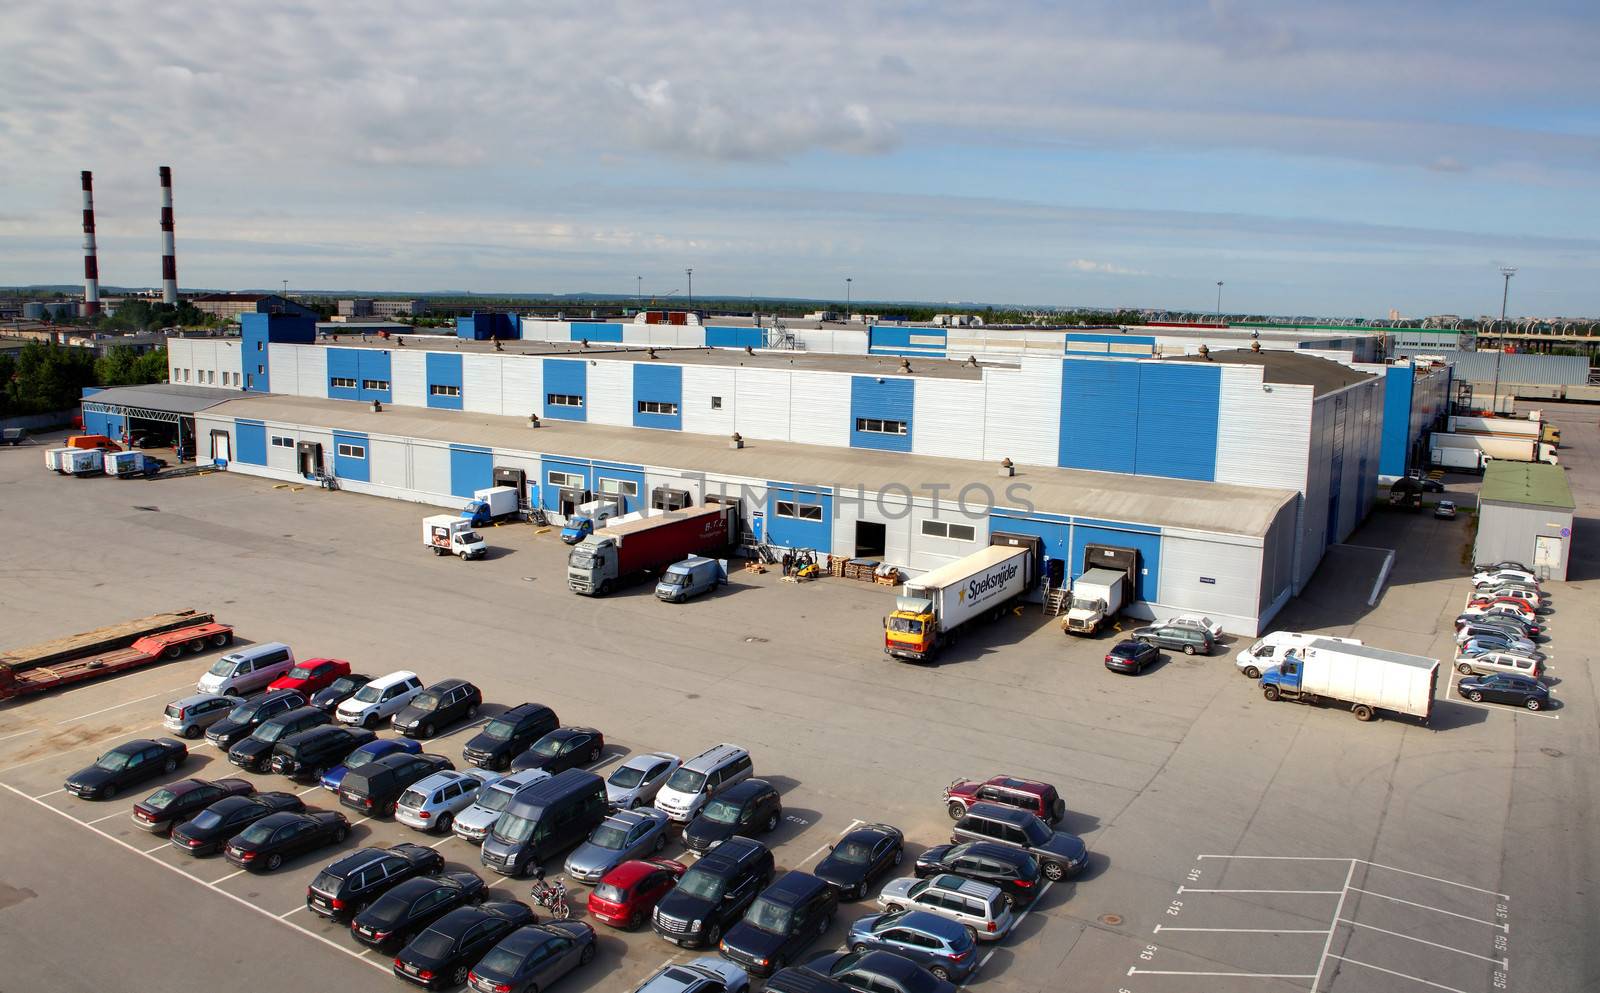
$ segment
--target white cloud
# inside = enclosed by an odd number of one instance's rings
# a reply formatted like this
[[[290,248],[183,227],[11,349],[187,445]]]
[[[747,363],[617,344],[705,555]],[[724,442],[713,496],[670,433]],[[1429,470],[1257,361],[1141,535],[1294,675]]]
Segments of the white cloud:
[[[1068,268],[1077,272],[1101,275],[1128,276],[1147,276],[1147,272],[1130,268],[1107,262],[1079,258],[1066,263]]]

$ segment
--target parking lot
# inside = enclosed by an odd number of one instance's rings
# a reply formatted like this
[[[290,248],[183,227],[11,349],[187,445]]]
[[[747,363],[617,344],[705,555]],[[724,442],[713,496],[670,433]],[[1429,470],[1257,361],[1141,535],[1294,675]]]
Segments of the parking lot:
[[[909,856],[950,837],[940,790],[954,778],[1005,772],[1054,782],[1068,802],[1066,829],[1085,836],[1093,858],[1083,879],[1053,886],[969,983],[976,989],[1203,993],[1283,989],[1392,992],[1584,989],[1600,972],[1587,924],[1600,910],[1591,823],[1600,789],[1592,649],[1600,590],[1589,530],[1600,482],[1592,433],[1562,422],[1580,517],[1571,582],[1553,585],[1552,652],[1558,706],[1544,715],[1459,700],[1444,672],[1431,728],[1396,719],[1361,725],[1341,710],[1267,702],[1231,663],[1239,642],[1207,660],[1173,656],[1136,678],[1111,675],[1099,663],[1111,640],[1068,640],[1035,607],[971,636],[937,666],[898,665],[882,656],[880,623],[893,591],[832,578],[803,586],[741,573],[718,596],[669,607],[642,586],[590,601],[565,590],[564,545],[526,524],[488,530],[491,558],[475,564],[431,557],[417,542],[419,506],[229,475],[154,481],[60,478],[42,471],[38,449],[0,450],[0,497],[13,544],[0,563],[1,644],[19,646],[155,610],[212,609],[247,641],[288,641],[300,657],[339,656],[370,675],[410,667],[425,679],[471,678],[496,708],[534,699],[607,735],[601,772],[636,750],[694,754],[721,740],[743,744],[783,795],[786,819],[770,839],[780,868],[809,868],[855,822],[888,821],[905,830]],[[240,873],[221,859],[191,859],[129,822],[132,794],[98,805],[61,792],[63,778],[118,741],[159,734],[161,706],[192,688],[210,654],[0,707],[0,952],[9,966],[2,990],[163,988],[178,993],[214,988],[221,969],[257,990],[395,989],[387,961],[304,909],[304,886],[337,849],[296,859],[271,876]],[[1468,523],[1378,512],[1349,544],[1396,552],[1380,597],[1369,607],[1374,579],[1357,569],[1325,569],[1277,625],[1359,637],[1374,645],[1447,658],[1452,619],[1468,588],[1460,555]],[[627,991],[665,961],[692,957],[647,932],[627,934],[601,927],[600,956],[561,988]],[[452,868],[480,871],[499,897],[527,899],[528,886],[482,870],[473,847],[382,820],[360,821],[342,849],[414,839],[437,845]],[[176,777],[241,774],[201,742]],[[269,775],[246,774],[264,789],[292,789],[317,808],[336,808],[332,794]],[[873,906],[846,904],[816,954],[837,946],[850,922]],[[468,731],[455,727],[426,747],[458,762]]]

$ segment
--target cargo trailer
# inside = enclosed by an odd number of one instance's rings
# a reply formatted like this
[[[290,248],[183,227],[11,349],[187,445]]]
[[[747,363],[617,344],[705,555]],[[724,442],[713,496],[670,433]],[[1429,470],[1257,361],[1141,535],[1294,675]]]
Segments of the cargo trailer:
[[[735,505],[709,504],[700,507],[654,513],[634,520],[614,521],[606,528],[587,537],[570,551],[568,566],[569,589],[582,595],[605,595],[625,580],[657,571],[695,555],[716,559],[724,557],[738,531]]]
[[[969,624],[980,619],[998,619],[1012,603],[1032,589],[1035,581],[1035,549],[1031,546],[992,545],[906,583],[893,611],[884,620],[884,652],[894,658],[910,661],[925,661],[934,657]]]
[[[1352,643],[1317,638],[1304,645],[1288,649],[1278,664],[1263,671],[1259,682],[1267,701],[1290,700],[1306,703],[1328,702],[1347,706],[1360,721],[1371,721],[1381,710],[1416,717],[1426,723],[1431,715],[1439,669],[1439,660]]]

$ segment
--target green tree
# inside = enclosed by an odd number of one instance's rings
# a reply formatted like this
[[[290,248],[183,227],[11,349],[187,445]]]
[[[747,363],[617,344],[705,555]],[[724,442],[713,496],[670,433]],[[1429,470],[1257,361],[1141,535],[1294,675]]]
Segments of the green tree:
[[[94,355],[85,349],[31,341],[18,355],[15,365],[15,374],[5,385],[8,409],[14,414],[43,413],[75,407],[81,398],[83,388],[95,384]]]
[[[140,384],[166,382],[168,374],[168,360],[167,351],[164,347],[149,350],[140,355],[134,365],[135,381]]]

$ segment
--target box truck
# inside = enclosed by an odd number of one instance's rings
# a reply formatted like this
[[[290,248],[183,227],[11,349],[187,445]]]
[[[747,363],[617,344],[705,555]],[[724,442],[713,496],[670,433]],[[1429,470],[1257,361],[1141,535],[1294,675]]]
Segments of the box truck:
[[[1444,468],[1475,471],[1481,471],[1486,461],[1483,452],[1476,448],[1435,447],[1430,450],[1430,464]]]
[[[143,477],[148,478],[156,476],[166,464],[164,460],[157,459],[136,451],[114,453],[106,453],[104,457],[104,467],[107,475],[119,478]]]
[[[480,535],[472,529],[472,521],[460,516],[444,514],[424,518],[422,534],[424,545],[432,549],[436,556],[454,554],[465,560],[483,558],[488,548]]]
[[[1340,644],[1362,645],[1361,640],[1287,631],[1275,631],[1265,635],[1249,647],[1239,652],[1236,657],[1236,666],[1242,674],[1251,679],[1259,679],[1264,671],[1277,664],[1287,652],[1304,648],[1315,640],[1324,640]]]
[[[66,451],[62,458],[63,471],[74,476],[87,476],[99,474],[104,471],[104,452],[98,449],[79,449],[73,448]]]
[[[1067,633],[1095,635],[1105,623],[1114,618],[1126,601],[1129,581],[1127,573],[1120,570],[1096,568],[1083,573],[1072,583],[1068,610],[1062,626]]]
[[[475,490],[473,500],[469,501],[463,509],[460,516],[468,521],[472,527],[485,526],[495,521],[515,516],[520,507],[517,489],[507,485]]]
[[[582,595],[605,595],[626,579],[661,569],[695,555],[723,558],[737,533],[735,505],[709,504],[700,507],[661,513],[613,524],[583,540],[569,552],[568,573],[569,589]]]
[[[1035,551],[1031,546],[992,545],[906,583],[893,611],[884,619],[884,652],[894,658],[911,661],[925,661],[935,657],[944,646],[955,640],[966,625],[981,618],[997,619],[1011,603],[1032,589],[1036,578]]]
[[[1558,464],[1554,446],[1540,442],[1536,436],[1519,436],[1448,433],[1435,432],[1431,436],[1431,450],[1442,450],[1449,448],[1477,449],[1486,459],[1493,458],[1515,461],[1529,462],[1538,461],[1550,464]]]
[[[69,455],[75,449],[67,447],[45,449],[44,455],[46,468],[62,475],[67,472],[65,461]]]
[[[1371,721],[1380,710],[1417,717],[1426,723],[1431,715],[1439,668],[1439,660],[1366,646],[1319,638],[1285,652],[1278,664],[1262,672],[1260,685],[1267,701],[1290,700],[1306,703],[1331,702],[1348,706],[1359,721]]]

